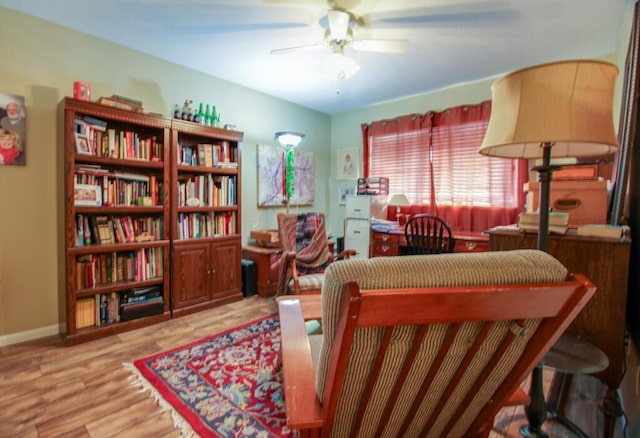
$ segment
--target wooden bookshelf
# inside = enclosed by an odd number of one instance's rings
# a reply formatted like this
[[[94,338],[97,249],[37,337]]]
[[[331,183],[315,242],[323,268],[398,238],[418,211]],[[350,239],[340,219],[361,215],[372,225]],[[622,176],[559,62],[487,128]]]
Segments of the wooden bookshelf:
[[[241,143],[243,136],[241,132],[205,126],[190,122],[173,119],[171,127],[171,188],[172,293],[173,315],[178,316],[242,299],[241,282],[241,172]]]
[[[94,103],[65,98],[59,104],[59,115],[62,128],[60,138],[64,166],[63,185],[65,276],[66,344],[75,344],[170,319],[170,214],[169,191],[171,180],[169,153],[171,119],[117,109]]]

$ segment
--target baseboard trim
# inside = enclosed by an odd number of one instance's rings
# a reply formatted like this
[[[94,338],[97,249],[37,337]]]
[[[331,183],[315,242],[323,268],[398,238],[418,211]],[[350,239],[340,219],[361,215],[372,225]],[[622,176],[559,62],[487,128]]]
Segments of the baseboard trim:
[[[2,347],[32,340],[64,333],[63,325],[59,324],[48,326],[26,331],[0,336],[0,347]]]

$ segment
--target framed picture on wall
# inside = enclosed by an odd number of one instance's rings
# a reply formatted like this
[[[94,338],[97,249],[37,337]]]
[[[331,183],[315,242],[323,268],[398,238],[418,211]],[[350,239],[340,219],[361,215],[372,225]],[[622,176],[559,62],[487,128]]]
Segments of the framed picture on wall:
[[[358,170],[359,166],[358,161],[359,156],[356,147],[351,149],[346,149],[338,150],[337,155],[337,179],[354,179],[358,177]]]
[[[341,205],[345,205],[347,196],[351,195],[355,195],[355,188],[351,187],[341,187],[337,190],[339,190],[339,204]]]
[[[0,165],[26,165],[26,126],[25,103],[24,97],[0,92]]]

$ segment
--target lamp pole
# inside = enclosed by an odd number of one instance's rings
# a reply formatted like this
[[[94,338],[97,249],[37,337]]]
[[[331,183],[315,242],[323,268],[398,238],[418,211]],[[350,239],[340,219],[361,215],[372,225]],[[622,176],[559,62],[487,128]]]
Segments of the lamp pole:
[[[542,430],[542,426],[546,418],[547,409],[545,400],[543,384],[543,363],[540,361],[532,371],[529,391],[530,403],[524,407],[528,422],[528,425],[521,426],[520,432],[523,437],[530,438],[546,438],[549,436]],[[549,214],[550,198],[550,186],[552,178],[553,168],[550,163],[551,157],[551,149],[554,143],[548,142],[542,142],[541,147],[543,148],[542,165],[532,169],[538,171],[538,179],[540,183],[538,222],[537,249],[548,252]]]

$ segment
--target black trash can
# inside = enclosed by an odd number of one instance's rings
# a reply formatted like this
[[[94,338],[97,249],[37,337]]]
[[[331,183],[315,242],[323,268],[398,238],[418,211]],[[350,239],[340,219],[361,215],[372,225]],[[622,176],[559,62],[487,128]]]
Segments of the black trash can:
[[[254,261],[243,259],[241,260],[242,272],[242,288],[243,296],[246,297],[254,295],[257,293],[257,267]]]

